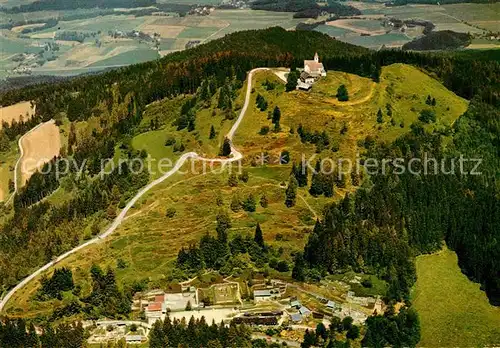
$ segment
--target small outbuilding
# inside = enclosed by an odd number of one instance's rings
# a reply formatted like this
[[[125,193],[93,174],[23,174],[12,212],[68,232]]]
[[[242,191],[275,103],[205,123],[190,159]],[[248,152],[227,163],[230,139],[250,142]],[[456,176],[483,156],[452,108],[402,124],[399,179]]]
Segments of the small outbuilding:
[[[302,321],[302,317],[300,313],[295,313],[291,314],[290,318],[293,323],[298,323]]]
[[[299,311],[302,316],[306,317],[312,314],[312,312],[307,308],[303,306],[299,308]]]

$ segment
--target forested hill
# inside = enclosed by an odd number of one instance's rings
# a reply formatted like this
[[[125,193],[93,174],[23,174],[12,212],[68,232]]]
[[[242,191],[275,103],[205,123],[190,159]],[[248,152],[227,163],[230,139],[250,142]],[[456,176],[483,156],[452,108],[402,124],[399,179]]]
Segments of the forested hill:
[[[471,36],[466,33],[460,33],[449,30],[440,31],[432,32],[420,38],[414,40],[403,45],[403,50],[448,50],[462,48],[470,44],[471,40]]]
[[[59,107],[67,108],[74,100],[68,91],[83,91],[79,95],[79,106],[83,109],[80,118],[87,118],[98,101],[111,98],[106,87],[118,82],[122,91],[136,93],[142,105],[179,93],[193,93],[200,84],[202,79],[210,75],[216,75],[221,85],[226,77],[235,73],[242,81],[251,67],[266,66],[289,66],[293,64],[302,64],[303,59],[310,59],[317,50],[321,57],[358,57],[369,52],[367,49],[337,41],[321,33],[300,31],[288,32],[281,28],[272,28],[264,30],[237,32],[192,49],[171,54],[162,59],[107,72],[96,76],[86,76],[55,84],[42,84],[0,94],[0,105],[9,105],[22,100],[35,100],[37,104],[38,114],[50,118]],[[370,65],[357,63],[357,70],[365,76],[369,72]]]

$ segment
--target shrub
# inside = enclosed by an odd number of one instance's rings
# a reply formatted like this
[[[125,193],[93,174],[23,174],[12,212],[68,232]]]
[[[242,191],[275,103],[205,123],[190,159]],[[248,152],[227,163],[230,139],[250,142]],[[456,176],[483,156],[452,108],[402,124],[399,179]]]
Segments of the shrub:
[[[166,211],[166,217],[171,218],[173,218],[176,214],[176,209],[172,207],[169,207]]]
[[[426,123],[434,122],[436,121],[436,117],[435,113],[431,110],[427,109],[425,109],[421,111],[419,116],[419,120]]]

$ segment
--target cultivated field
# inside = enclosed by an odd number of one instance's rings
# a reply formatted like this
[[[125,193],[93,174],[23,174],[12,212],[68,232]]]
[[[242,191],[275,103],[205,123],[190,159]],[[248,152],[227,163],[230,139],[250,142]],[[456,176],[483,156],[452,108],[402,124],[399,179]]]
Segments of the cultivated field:
[[[83,9],[67,11],[42,11],[26,15],[32,20],[42,20],[56,19],[62,16],[80,16],[89,17],[95,11],[95,18],[90,18],[60,21],[53,27],[37,30],[44,23],[19,25],[10,29],[0,29],[0,45],[2,49],[0,56],[0,79],[5,77],[29,74],[52,74],[64,76],[99,70],[108,67],[116,67],[153,60],[172,52],[185,49],[187,44],[191,41],[205,42],[239,30],[266,28],[272,26],[280,26],[292,30],[301,20],[293,18],[293,13],[285,13],[247,10],[216,10],[206,16],[190,16],[181,17],[173,13],[166,16],[144,16],[136,17],[124,11],[116,11],[112,14],[100,15],[97,9]],[[0,12],[0,24],[8,25],[11,20],[18,24],[26,20],[20,14],[7,14]],[[151,36],[151,38],[133,36],[132,31],[140,32]],[[23,29],[30,29],[35,31],[22,34]]]
[[[419,256],[416,261],[417,271],[417,281],[413,292],[412,301],[420,316],[422,337],[419,345],[423,347],[431,347],[436,346],[447,347],[497,346],[500,342],[500,308],[490,305],[484,291],[480,290],[480,285],[471,281],[460,271],[456,254],[452,250],[445,249],[436,254]]]
[[[396,18],[401,20],[414,19],[430,21],[435,25],[435,30],[447,30],[475,34],[483,37],[487,31],[500,32],[500,22],[498,18],[500,7],[499,3],[491,4],[468,4],[438,5],[419,5],[413,4],[394,7],[387,7],[381,2],[368,2],[348,1],[348,4],[362,10],[362,15],[355,18],[341,19],[329,22],[325,25],[319,25],[315,30],[325,33],[345,42],[370,48],[377,49],[382,46],[391,47],[400,47],[405,43],[423,35],[423,27],[419,26],[407,28],[403,31],[387,26],[383,27],[383,21],[392,18]],[[490,46],[487,48],[496,48]]]
[[[23,149],[23,155],[18,170],[20,177],[19,185],[23,185],[36,170],[40,168],[43,164],[48,162],[60,153],[61,144],[59,128],[55,124],[53,121],[44,124],[28,134],[21,140],[21,145]]]

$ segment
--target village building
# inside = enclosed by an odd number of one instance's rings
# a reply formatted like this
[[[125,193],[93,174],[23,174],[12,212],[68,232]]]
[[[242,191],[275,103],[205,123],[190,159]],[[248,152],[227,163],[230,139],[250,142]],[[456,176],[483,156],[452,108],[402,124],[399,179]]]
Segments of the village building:
[[[145,309],[145,315],[147,320],[150,325],[159,319],[164,319],[168,311],[184,311],[188,305],[188,303],[193,307],[197,306],[198,302],[196,288],[189,287],[186,292],[178,293],[166,293],[160,294],[156,293]]]
[[[254,301],[257,302],[267,301],[276,299],[280,297],[280,293],[279,290],[273,289],[268,289],[264,290],[254,290]]]
[[[124,337],[127,344],[141,344],[142,342],[146,340],[144,336],[140,335],[128,335]]]
[[[290,315],[290,318],[293,323],[300,323],[302,321],[302,317],[300,313],[294,313]]]
[[[312,313],[309,309],[303,306],[299,308],[299,310],[300,314],[304,317],[307,317],[311,315]]]
[[[340,304],[339,306],[336,302],[329,300],[326,305],[327,308],[333,310],[337,310],[335,309],[340,308]]]

